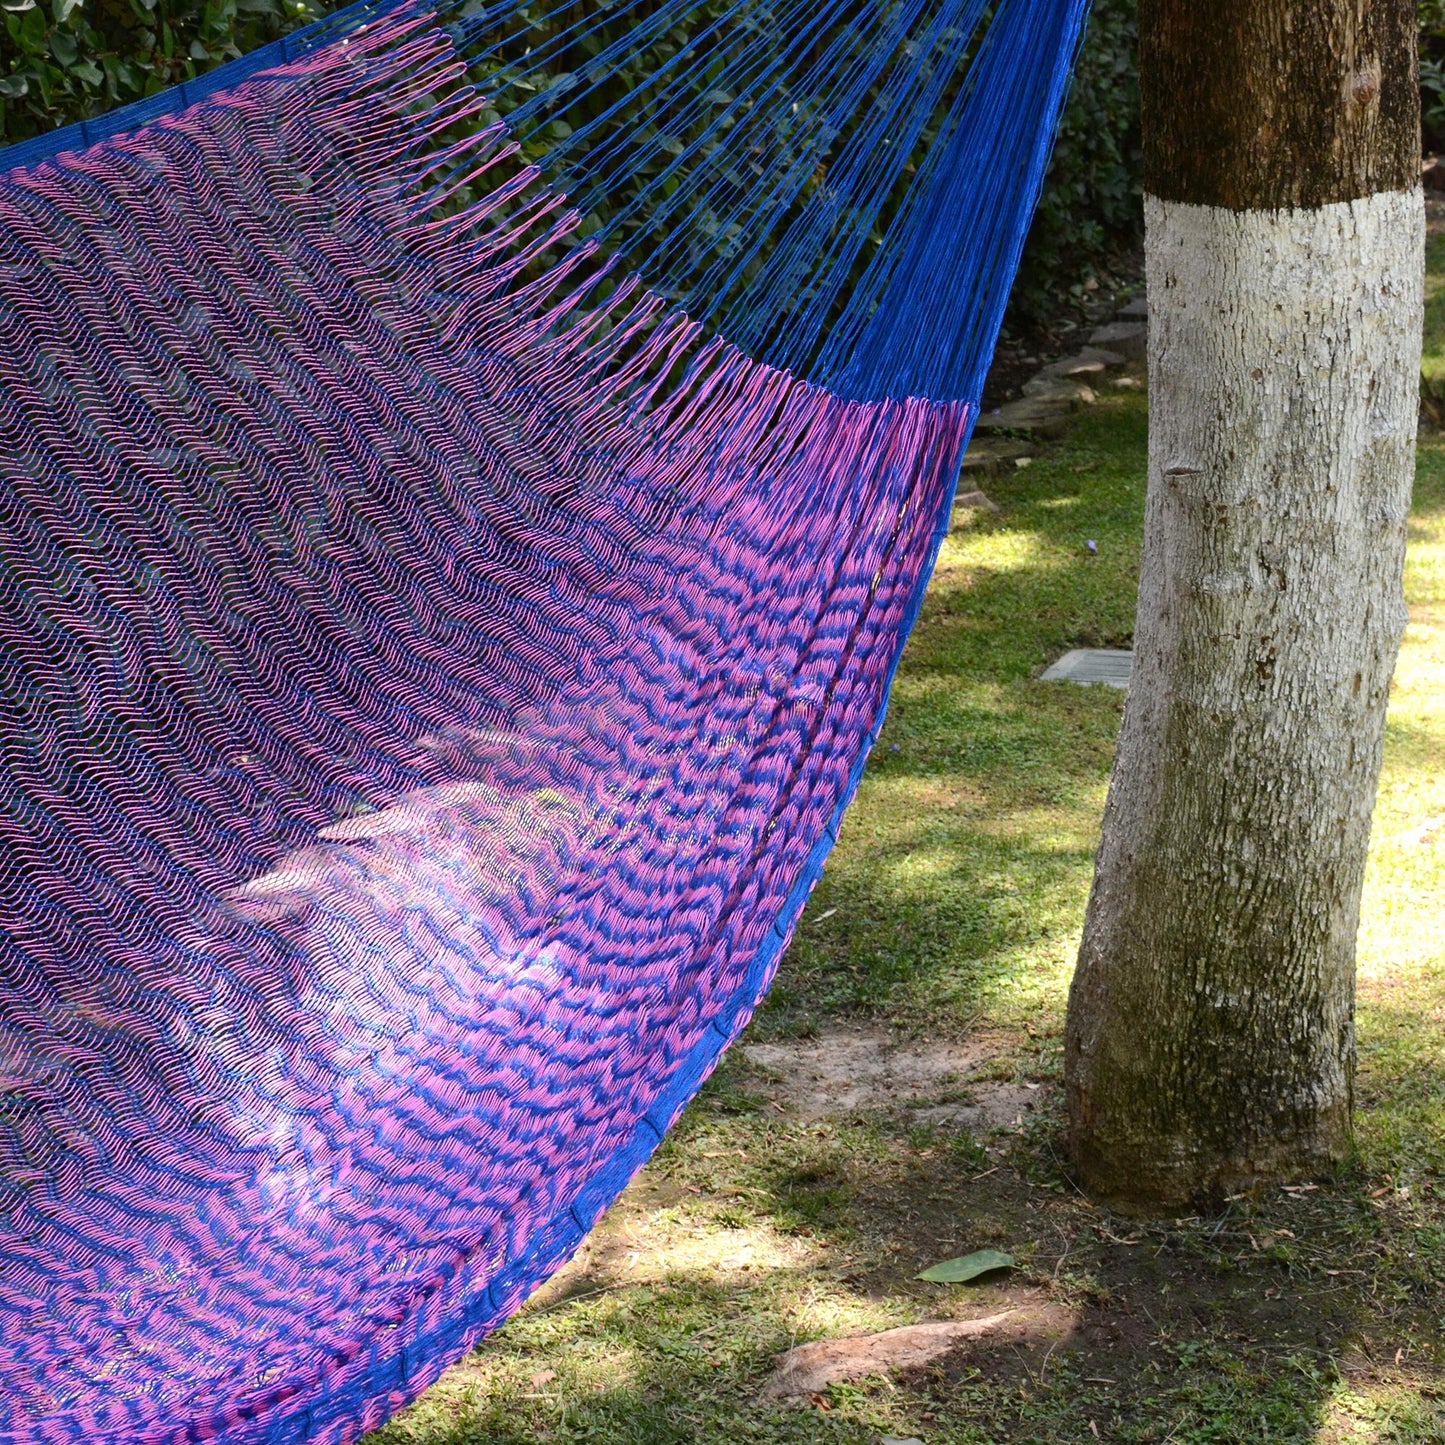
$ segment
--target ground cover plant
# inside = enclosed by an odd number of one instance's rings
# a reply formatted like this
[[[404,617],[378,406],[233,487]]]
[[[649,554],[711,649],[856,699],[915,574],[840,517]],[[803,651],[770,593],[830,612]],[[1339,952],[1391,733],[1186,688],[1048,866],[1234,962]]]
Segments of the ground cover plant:
[[[460,1445],[464,1442],[868,1442],[914,1435],[931,1445],[995,1442],[1419,1442],[1445,1440],[1445,476],[1445,436],[1422,434],[1407,578],[1411,620],[1397,671],[1360,939],[1358,1159],[1334,1178],[1231,1200],[1220,1215],[1139,1223],[1096,1209],[1073,1188],[1063,1161],[1060,1049],[1066,988],[1085,903],[1121,697],[1035,679],[1047,660],[1074,645],[1128,645],[1145,475],[1146,401],[1140,390],[1114,389],[1045,455],[990,484],[999,513],[959,512],[894,688],[889,718],[841,837],[763,1010],[650,1164],[561,1276],[369,1445]],[[833,1385],[796,1409],[759,1399],[775,1355],[800,1341],[1015,1308],[1008,1326],[921,1371]],[[1011,1251],[1018,1267],[967,1286],[918,1282],[925,1265],[982,1247]],[[1426,371],[1445,367],[1445,234],[1432,235]]]

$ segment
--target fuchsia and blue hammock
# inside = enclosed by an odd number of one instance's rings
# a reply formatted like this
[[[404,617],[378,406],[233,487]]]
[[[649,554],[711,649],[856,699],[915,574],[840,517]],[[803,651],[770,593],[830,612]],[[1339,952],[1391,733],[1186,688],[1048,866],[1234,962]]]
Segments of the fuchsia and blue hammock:
[[[568,6],[538,46],[509,0],[445,24],[412,1],[367,0],[272,48],[113,115],[0,153],[0,1442],[350,1442],[422,1389],[557,1268],[652,1150],[758,1004],[853,793],[938,544],[1081,26],[1081,0],[819,0],[812,8],[658,2],[618,30],[615,11]],[[652,68],[620,102],[587,103],[640,54]]]

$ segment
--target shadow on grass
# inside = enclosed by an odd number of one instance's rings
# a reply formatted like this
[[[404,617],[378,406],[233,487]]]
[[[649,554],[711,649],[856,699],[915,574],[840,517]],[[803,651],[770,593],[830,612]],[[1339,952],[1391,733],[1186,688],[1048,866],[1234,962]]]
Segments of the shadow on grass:
[[[868,1442],[917,1434],[930,1445],[1085,1445],[1093,1439],[1197,1445],[1439,1441],[1444,1374],[1433,1360],[1444,1243],[1423,1238],[1410,1199],[1347,1174],[1330,1187],[1236,1200],[1222,1216],[1139,1226],[1087,1207],[1044,1162],[1058,1117],[1045,1111],[985,1174],[969,1147],[941,1138],[924,1145],[874,1124],[825,1131],[774,1125],[745,1110],[693,1120],[649,1172],[651,1194],[616,1206],[604,1228],[614,1233],[553,1297],[531,1306],[452,1372],[420,1405],[372,1438],[372,1445],[595,1441],[613,1445],[710,1445],[714,1442]],[[797,1341],[862,1333],[924,1318],[984,1316],[1015,1308],[1017,1327],[970,1343],[923,1370],[832,1386],[803,1409],[780,1410],[758,1398],[775,1354]],[[921,1266],[966,1248],[1008,1247],[1020,1260],[1014,1276],[978,1287],[934,1287],[911,1278]],[[670,1250],[729,1229],[737,1254],[682,1268],[666,1266]],[[718,1224],[729,1197],[748,1201],[738,1224]],[[749,1239],[773,1256],[741,1263]],[[1028,1328],[1038,1316],[1064,1328]],[[711,1197],[689,1192],[706,1177]]]
[[[928,1023],[934,1033],[958,1032],[985,1007],[1000,1012],[1036,1005],[1039,992],[1054,989],[1069,952],[1056,942],[1073,927],[1092,862],[1092,845],[1031,849],[1017,836],[942,835],[912,846],[892,844],[858,850],[866,855],[837,868],[815,899],[814,908],[836,913],[801,930],[760,1013],[754,1036],[809,1035],[821,1015],[888,1014],[900,1026]]]

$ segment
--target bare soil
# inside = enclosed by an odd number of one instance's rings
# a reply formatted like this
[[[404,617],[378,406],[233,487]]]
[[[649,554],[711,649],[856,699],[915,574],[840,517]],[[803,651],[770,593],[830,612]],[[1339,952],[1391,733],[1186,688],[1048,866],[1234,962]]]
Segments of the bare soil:
[[[1016,1124],[1038,1103],[1038,1084],[975,1077],[994,1055],[988,1038],[977,1037],[964,1041],[902,1039],[884,1028],[859,1026],[830,1028],[810,1039],[748,1044],[742,1048],[745,1059],[761,1077],[764,1095],[778,1111],[810,1120],[877,1110],[904,1110],[914,1122],[962,1126],[977,1134]]]

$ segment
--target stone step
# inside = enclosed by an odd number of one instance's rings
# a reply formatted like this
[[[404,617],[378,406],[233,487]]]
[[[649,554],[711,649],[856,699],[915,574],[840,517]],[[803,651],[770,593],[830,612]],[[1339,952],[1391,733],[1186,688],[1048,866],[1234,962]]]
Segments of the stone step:
[[[1090,336],[1091,345],[1116,351],[1133,360],[1142,360],[1146,357],[1149,330],[1147,321],[1123,320],[1109,323],[1096,329]]]
[[[1033,439],[1056,439],[1066,434],[1071,405],[1026,398],[1005,405],[980,417],[975,427],[976,432],[991,436],[1001,433],[1014,434]]]
[[[1024,398],[1047,402],[1056,402],[1067,405],[1072,409],[1082,405],[1090,405],[1096,401],[1096,395],[1092,387],[1076,377],[1040,374],[1023,384],[1021,390]]]
[[[961,469],[962,473],[990,473],[1012,469],[1017,460],[1033,456],[1035,449],[1033,445],[1019,438],[1006,437],[976,437],[971,441],[963,459]]]
[[[955,498],[953,506],[955,511],[985,511],[998,512],[998,506],[982,490],[973,490],[959,493]]]
[[[1122,368],[1127,364],[1127,357],[1117,352],[1091,346],[1087,346],[1073,356],[1062,358],[1043,368],[1037,375],[1036,379],[1045,377],[1082,380],[1097,380],[1107,371]]]

